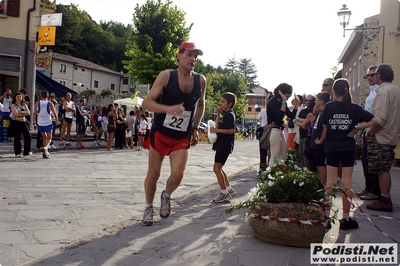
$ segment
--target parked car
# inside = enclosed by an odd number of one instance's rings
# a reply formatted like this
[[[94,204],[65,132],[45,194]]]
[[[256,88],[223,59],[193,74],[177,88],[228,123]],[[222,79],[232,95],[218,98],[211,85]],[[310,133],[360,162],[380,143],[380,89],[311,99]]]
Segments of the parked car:
[[[199,127],[199,131],[204,132],[208,132],[208,125],[206,123],[202,122],[200,122],[198,129]]]

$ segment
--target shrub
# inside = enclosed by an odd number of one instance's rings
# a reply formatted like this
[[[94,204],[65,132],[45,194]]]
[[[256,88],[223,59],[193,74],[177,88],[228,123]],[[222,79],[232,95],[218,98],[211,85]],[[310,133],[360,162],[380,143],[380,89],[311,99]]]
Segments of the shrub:
[[[103,97],[109,95],[114,95],[114,91],[108,88],[108,89],[103,90],[101,93],[101,94]]]
[[[83,91],[79,94],[82,96],[86,96],[95,95],[97,91],[94,89],[88,89]]]

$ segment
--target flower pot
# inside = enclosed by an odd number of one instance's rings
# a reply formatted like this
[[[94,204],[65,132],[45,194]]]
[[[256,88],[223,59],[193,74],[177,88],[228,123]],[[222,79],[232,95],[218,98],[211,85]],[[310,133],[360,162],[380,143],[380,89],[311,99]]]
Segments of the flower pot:
[[[324,212],[320,206],[297,203],[264,203],[260,202],[255,204],[252,209],[249,221],[256,238],[262,241],[275,244],[302,247],[310,247],[310,243],[321,243],[325,234],[325,227],[318,221],[324,221]],[[305,221],[313,221],[314,225],[301,223],[300,220]],[[276,218],[289,218],[291,222],[284,221],[280,221]]]

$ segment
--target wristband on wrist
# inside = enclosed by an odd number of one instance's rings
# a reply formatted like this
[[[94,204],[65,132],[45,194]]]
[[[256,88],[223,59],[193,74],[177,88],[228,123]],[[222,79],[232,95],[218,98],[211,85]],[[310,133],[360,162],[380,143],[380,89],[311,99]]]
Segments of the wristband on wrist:
[[[196,130],[198,131],[200,130],[196,127],[193,127],[192,131]]]

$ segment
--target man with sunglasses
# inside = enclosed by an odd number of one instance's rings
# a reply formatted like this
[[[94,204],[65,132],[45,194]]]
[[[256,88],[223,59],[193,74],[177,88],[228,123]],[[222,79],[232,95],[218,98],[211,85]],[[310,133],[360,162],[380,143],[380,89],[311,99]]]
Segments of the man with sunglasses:
[[[379,182],[381,193],[378,201],[367,205],[367,209],[379,211],[392,212],[393,206],[390,193],[391,187],[391,180],[390,171],[395,155],[394,150],[397,144],[400,130],[400,123],[398,122],[400,115],[400,88],[392,83],[394,76],[393,68],[388,64],[380,64],[375,72],[376,83],[380,86],[376,90],[376,96],[371,106],[371,113],[376,116],[369,122],[356,129],[362,129],[371,126],[366,136],[367,140],[368,150],[367,154],[368,158],[368,172],[377,174]]]
[[[333,98],[333,86],[334,80],[331,78],[328,78],[324,79],[322,86],[322,90],[320,91],[325,91],[329,92],[330,96],[331,94],[331,99],[330,99],[332,102]]]
[[[366,200],[374,200],[379,199],[380,189],[378,179],[378,175],[376,174],[369,173],[368,168],[367,149],[367,145],[366,132],[364,129],[363,134],[363,140],[362,159],[362,163],[365,180],[365,188],[362,192],[358,192],[355,194],[361,198],[359,199]],[[380,86],[376,83],[375,76],[375,72],[378,66],[375,65],[368,67],[367,74],[364,78],[367,79],[370,85],[370,92],[366,100],[365,110],[370,112],[371,106],[374,99],[376,95],[376,89]]]

